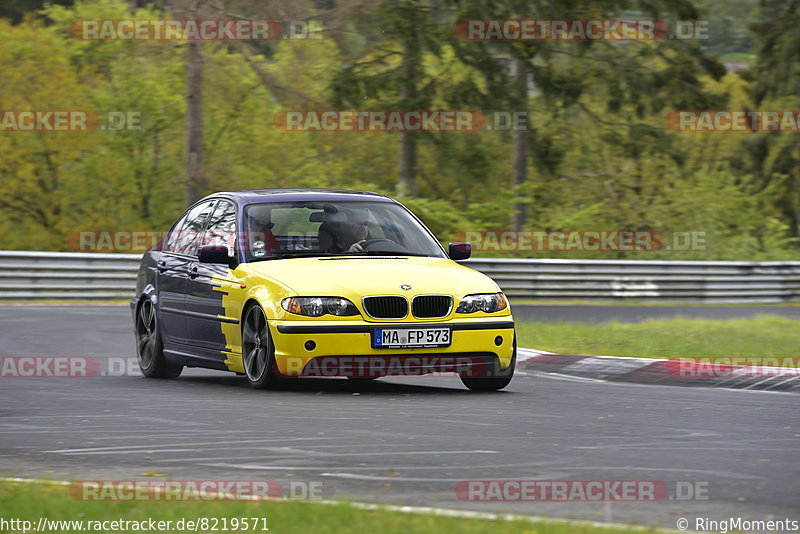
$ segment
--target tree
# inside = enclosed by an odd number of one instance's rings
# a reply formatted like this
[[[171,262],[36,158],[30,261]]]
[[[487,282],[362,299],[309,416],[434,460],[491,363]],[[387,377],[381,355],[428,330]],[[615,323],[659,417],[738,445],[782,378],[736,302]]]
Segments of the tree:
[[[800,105],[800,24],[800,0],[762,0],[759,21],[750,27],[757,37],[757,62],[742,75],[750,82],[750,94],[753,105],[762,110],[778,109],[797,110]],[[752,135],[744,144],[746,157],[735,157],[738,164],[757,177],[762,189],[768,188],[777,181],[783,182],[779,204],[787,220],[791,222],[793,236],[800,237],[800,144],[795,133],[759,133]]]
[[[335,105],[361,107],[366,103],[373,109],[420,110],[429,109],[438,82],[422,69],[423,56],[427,53],[439,55],[443,41],[451,38],[433,16],[436,7],[427,0],[382,0],[378,5],[376,16],[382,30],[382,39],[365,56],[344,67],[333,80],[334,100]],[[397,195],[413,197],[418,194],[417,176],[418,172],[417,160],[419,132],[399,132],[398,137],[398,172]]]
[[[206,186],[203,168],[203,102],[202,97],[203,75],[203,41],[189,41],[186,48],[186,129],[187,133],[186,142],[186,171],[185,204],[190,205],[204,196]],[[198,0],[191,0],[188,12],[190,20],[198,18]]]
[[[509,90],[513,93],[510,100],[522,109],[528,110],[529,73],[538,97],[553,106],[553,113],[578,112],[593,119],[594,124],[603,124],[602,114],[626,112],[625,121],[616,121],[617,131],[608,140],[625,145],[629,156],[638,159],[659,148],[663,140],[662,128],[653,128],[640,120],[646,110],[661,109],[673,104],[679,109],[697,109],[691,106],[720,100],[705,93],[700,76],[706,73],[718,78],[725,74],[722,66],[702,52],[697,43],[659,42],[622,42],[602,41],[562,42],[541,40],[494,42],[497,56],[509,56],[513,62],[516,81]],[[452,0],[459,9],[458,19],[519,19],[560,20],[616,18],[631,13],[632,3],[622,0],[567,0],[530,2],[524,1]],[[532,125],[529,133],[518,132],[513,143],[514,181],[519,199],[515,205],[514,228],[520,230],[528,224],[527,207],[530,202],[527,166],[532,157],[540,176],[552,176],[560,159],[560,148],[552,140],[556,133]],[[638,2],[636,15],[646,14],[655,18],[669,16],[679,19],[697,19],[698,14],[690,0],[662,1]],[[587,107],[583,97],[587,95],[604,94],[606,99],[606,110],[599,116]]]

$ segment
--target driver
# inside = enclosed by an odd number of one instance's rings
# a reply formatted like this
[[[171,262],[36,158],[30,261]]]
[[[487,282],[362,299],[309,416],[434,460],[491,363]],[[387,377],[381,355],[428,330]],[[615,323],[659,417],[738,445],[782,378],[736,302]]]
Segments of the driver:
[[[367,228],[369,221],[369,214],[365,210],[338,210],[329,214],[326,221],[319,228],[319,246],[321,251],[336,254],[360,252],[364,252],[364,245],[369,239],[369,232]]]
[[[363,245],[368,239],[368,214],[361,210],[350,210],[347,214],[347,220],[342,222],[340,228],[340,232],[341,238],[338,243],[341,247],[343,252],[355,253],[356,252],[363,252]]]
[[[385,235],[388,229],[378,224],[378,218],[370,211],[366,209],[347,208],[341,209],[326,206],[326,211],[312,213],[309,217],[310,222],[325,221],[319,226],[317,239],[319,250],[324,253],[337,254],[358,253],[409,254],[409,250],[391,237],[400,237],[400,230],[394,226],[389,227],[389,235]],[[373,224],[372,230],[377,232],[380,237],[376,237],[369,230],[369,224]]]
[[[363,219],[357,216],[352,219],[348,219],[348,221],[343,223],[341,228],[342,236],[342,242],[346,247],[345,252],[363,252],[363,244],[368,240],[368,222],[365,216]]]

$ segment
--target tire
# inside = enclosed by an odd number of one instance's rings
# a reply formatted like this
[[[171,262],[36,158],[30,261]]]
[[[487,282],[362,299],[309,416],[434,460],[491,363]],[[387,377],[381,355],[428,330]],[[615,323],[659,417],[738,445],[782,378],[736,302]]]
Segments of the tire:
[[[153,302],[148,298],[144,298],[141,303],[136,314],[135,331],[137,355],[140,368],[144,376],[150,378],[177,378],[183,370],[183,365],[176,365],[167,361],[163,351],[163,341],[161,337],[157,314]]]
[[[515,369],[517,349],[516,346],[516,338],[514,338],[513,354],[510,364],[504,370],[497,369],[497,363],[487,369],[485,377],[469,377],[464,374],[459,375],[463,384],[472,391],[483,392],[497,391],[506,387],[512,381]]]
[[[255,389],[265,389],[285,383],[282,377],[278,376],[274,357],[274,345],[271,338],[265,315],[261,307],[257,305],[253,305],[246,309],[242,323],[242,356],[245,375],[249,385]]]

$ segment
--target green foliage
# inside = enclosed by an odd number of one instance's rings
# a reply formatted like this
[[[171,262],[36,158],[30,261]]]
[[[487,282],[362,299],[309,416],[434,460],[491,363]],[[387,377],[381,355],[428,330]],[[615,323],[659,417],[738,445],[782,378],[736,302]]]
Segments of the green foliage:
[[[722,1],[706,0],[707,8],[705,18],[709,23],[709,48],[714,52],[719,54],[732,61],[748,61],[753,57],[749,54],[753,41],[753,36],[747,27],[756,22],[759,14],[758,5],[760,0],[726,0]]]
[[[800,230],[800,150],[793,134],[678,133],[666,129],[664,115],[674,109],[797,109],[799,58],[796,24],[775,24],[776,20],[797,21],[799,0],[765,0],[763,9],[752,12],[752,0],[736,0],[737,9],[691,1],[576,0],[538,3],[478,0],[386,0],[369,9],[331,4],[334,23],[328,39],[245,44],[246,57],[234,43],[204,43],[204,166],[209,192],[260,187],[340,187],[394,193],[398,182],[398,133],[356,132],[284,132],[274,127],[273,116],[282,110],[331,108],[529,110],[529,183],[513,186],[512,132],[417,133],[417,196],[402,199],[445,243],[464,231],[510,229],[514,206],[523,201],[529,205],[528,230],[646,230],[707,232],[707,250],[624,255],[651,259],[797,259]],[[137,8],[122,0],[80,0],[72,6],[53,5],[14,23],[0,20],[0,53],[8,65],[0,85],[0,101],[5,110],[63,109],[134,112],[141,114],[141,130],[72,133],[0,132],[0,248],[64,250],[70,230],[164,230],[183,209],[185,126],[185,43],[162,41],[81,41],[68,36],[69,23],[77,19],[163,18],[169,16],[155,8]],[[451,32],[456,19],[474,17],[599,18],[631,13],[728,21],[740,31],[742,20],[754,21],[752,34],[710,42],[712,52],[757,52],[751,69],[742,76],[724,71],[715,56],[693,42],[496,43],[460,41]],[[512,81],[500,59],[519,57],[529,60],[535,79],[526,103],[517,102],[511,91]],[[235,8],[260,19],[264,7],[242,1]],[[561,253],[563,257],[619,257],[616,253]],[[418,60],[411,72],[402,60],[410,53]],[[291,7],[306,14],[315,8],[311,2]],[[413,90],[408,90],[407,72],[413,73]]]

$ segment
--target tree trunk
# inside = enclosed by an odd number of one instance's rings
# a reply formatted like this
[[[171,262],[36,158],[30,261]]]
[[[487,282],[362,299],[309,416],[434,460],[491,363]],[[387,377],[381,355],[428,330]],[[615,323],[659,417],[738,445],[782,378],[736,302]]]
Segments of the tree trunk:
[[[794,217],[795,221],[794,236],[796,237],[800,237],[800,173],[796,168],[794,172],[795,176],[794,205]],[[796,243],[796,248],[800,251],[800,240]]]
[[[400,88],[401,110],[416,110],[417,82],[420,60],[420,45],[416,12],[414,6],[408,6],[409,22],[409,33],[403,44],[403,66],[404,80]],[[398,194],[402,196],[409,196],[413,197],[417,195],[417,141],[413,132],[400,132],[399,137]]]
[[[409,132],[401,132],[399,146],[399,173],[398,194],[401,196],[408,196],[413,197],[417,195],[416,179],[417,163],[417,156],[416,139],[413,133]]]
[[[203,67],[203,56],[202,41],[189,41],[187,48],[187,75],[186,98],[187,110],[186,169],[185,200],[187,206],[192,204],[201,198],[205,194],[206,186],[203,174],[202,160],[203,140],[202,95]],[[196,3],[193,3],[190,9],[189,19],[196,19]]]
[[[513,182],[516,187],[523,186],[528,182],[527,166],[529,138],[527,128],[513,130]],[[515,83],[514,94],[517,105],[516,111],[527,111],[528,73],[527,63],[525,59],[516,56],[514,60],[515,70]],[[513,225],[515,231],[522,231],[528,222],[528,204],[524,202],[517,202],[515,208]],[[517,193],[524,200],[528,193]]]

